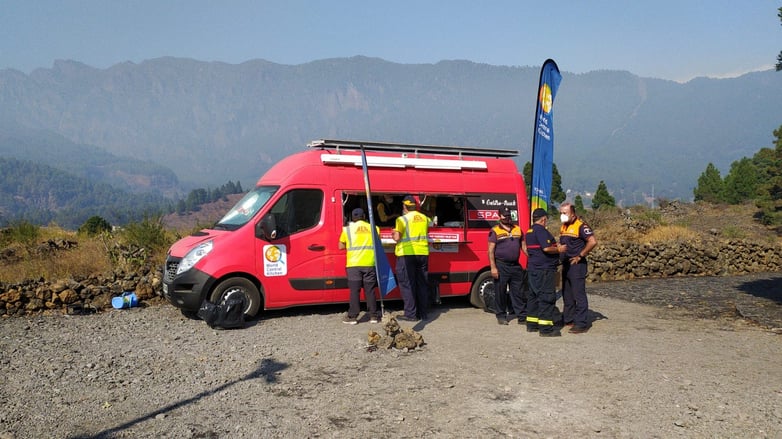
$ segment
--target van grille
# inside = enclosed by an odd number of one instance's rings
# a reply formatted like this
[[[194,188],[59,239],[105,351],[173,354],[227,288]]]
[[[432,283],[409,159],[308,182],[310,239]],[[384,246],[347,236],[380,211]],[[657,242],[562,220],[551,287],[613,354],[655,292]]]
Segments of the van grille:
[[[166,261],[165,273],[164,276],[164,281],[169,283],[172,282],[176,275],[180,259],[174,260],[170,259]]]

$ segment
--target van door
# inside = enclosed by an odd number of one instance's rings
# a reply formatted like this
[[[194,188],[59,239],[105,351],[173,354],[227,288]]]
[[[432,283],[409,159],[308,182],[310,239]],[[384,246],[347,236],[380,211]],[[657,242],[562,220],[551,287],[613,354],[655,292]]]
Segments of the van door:
[[[324,302],[327,280],[323,274],[334,269],[327,266],[330,233],[324,228],[324,191],[320,188],[295,188],[284,193],[271,207],[266,215],[272,215],[275,223],[275,235],[268,241],[257,239],[258,264],[257,271],[263,285],[267,307],[280,307]]]

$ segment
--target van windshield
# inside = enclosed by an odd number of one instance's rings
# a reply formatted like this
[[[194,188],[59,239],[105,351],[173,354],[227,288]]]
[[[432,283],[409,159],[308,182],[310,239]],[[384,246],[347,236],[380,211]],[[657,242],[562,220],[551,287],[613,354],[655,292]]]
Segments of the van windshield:
[[[238,229],[252,219],[255,215],[267,202],[279,188],[279,186],[259,186],[248,192],[241,200],[237,202],[225,216],[217,222],[214,229],[234,230]]]

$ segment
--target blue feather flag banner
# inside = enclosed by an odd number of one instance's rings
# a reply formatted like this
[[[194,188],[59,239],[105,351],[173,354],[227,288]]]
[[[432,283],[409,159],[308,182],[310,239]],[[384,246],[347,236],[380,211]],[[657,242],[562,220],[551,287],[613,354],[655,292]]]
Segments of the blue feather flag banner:
[[[530,196],[530,214],[537,208],[549,209],[553,175],[554,120],[553,106],[555,97],[562,77],[557,65],[552,59],[547,59],[541,69],[534,128],[534,132],[532,152],[532,172],[530,185],[531,191]]]
[[[393,271],[383,248],[381,239],[377,232],[373,213],[368,169],[366,155],[362,146],[361,151],[363,176],[367,202],[369,219],[373,236],[373,245],[375,256],[375,264],[376,274],[381,295],[381,298],[385,296],[397,286]]]

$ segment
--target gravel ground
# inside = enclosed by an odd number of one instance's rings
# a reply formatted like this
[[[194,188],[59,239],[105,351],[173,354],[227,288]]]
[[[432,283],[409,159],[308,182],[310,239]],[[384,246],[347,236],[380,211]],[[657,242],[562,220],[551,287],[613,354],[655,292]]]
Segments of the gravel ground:
[[[773,329],[782,327],[782,273],[770,273],[732,278],[688,278],[626,281],[587,285],[596,322],[588,333],[543,339],[517,325],[499,326],[493,316],[468,306],[465,300],[448,300],[433,310],[431,320],[413,325],[427,343],[414,351],[367,350],[367,331],[381,331],[381,324],[343,325],[340,320],[347,306],[310,307],[271,312],[240,330],[217,331],[165,304],[79,316],[20,317],[0,319],[0,438],[80,438],[433,437],[576,437],[631,438],[712,437],[782,438],[782,339]],[[386,312],[400,308],[400,303],[386,303]]]

